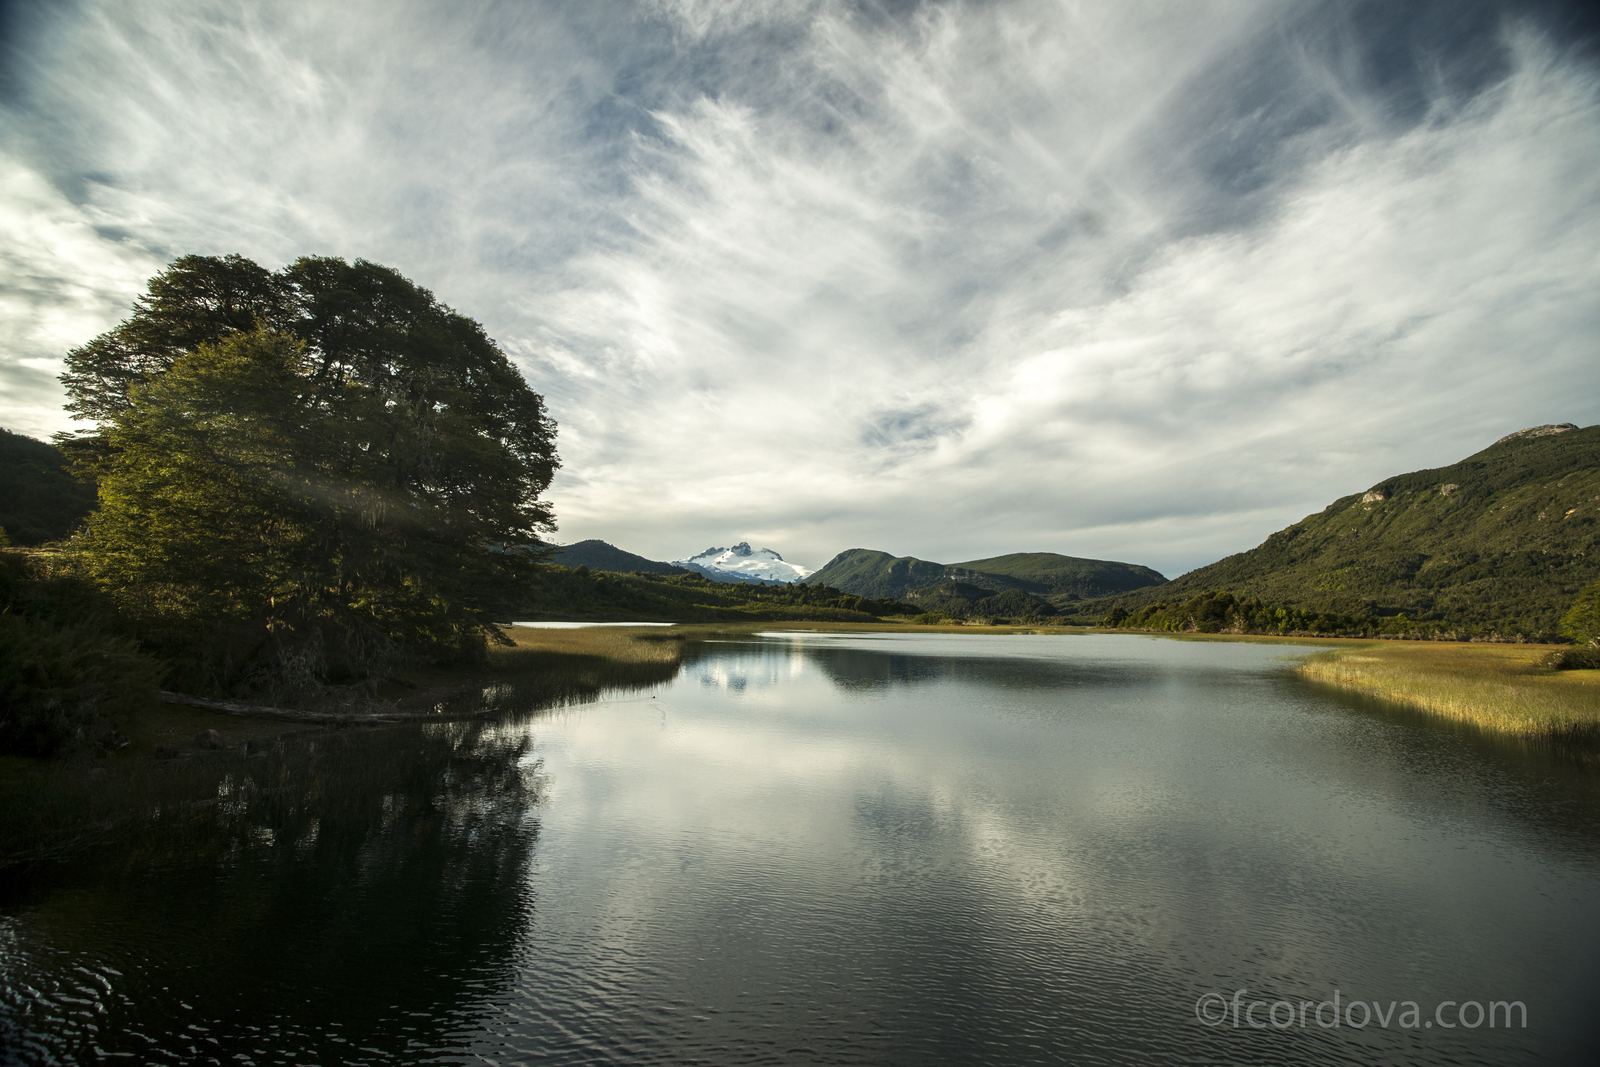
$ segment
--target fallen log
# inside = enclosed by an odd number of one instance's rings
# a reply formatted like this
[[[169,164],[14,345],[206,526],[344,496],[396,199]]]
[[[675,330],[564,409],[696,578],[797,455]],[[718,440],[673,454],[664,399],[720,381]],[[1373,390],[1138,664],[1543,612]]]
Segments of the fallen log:
[[[399,716],[344,712],[322,712],[222,701],[167,691],[159,691],[158,696],[162,702],[205,709],[243,717],[272,718],[287,721],[311,723],[391,723],[418,716]]]

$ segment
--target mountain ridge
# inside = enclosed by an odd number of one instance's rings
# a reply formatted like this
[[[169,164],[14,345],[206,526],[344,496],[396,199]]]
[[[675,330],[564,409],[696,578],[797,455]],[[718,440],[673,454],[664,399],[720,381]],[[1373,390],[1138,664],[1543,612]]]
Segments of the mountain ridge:
[[[560,547],[550,558],[550,562],[574,569],[584,565],[592,570],[626,573],[638,572],[671,575],[693,573],[668,563],[652,560],[616,547],[600,539],[591,539]]]
[[[858,548],[843,551],[804,580],[809,584],[827,585],[864,597],[904,599],[915,590],[923,596],[930,587],[955,581],[995,595],[1015,590],[1056,601],[1097,597],[1166,582],[1166,578],[1148,567],[1112,561],[1086,559],[1053,553],[1016,553],[955,564],[944,564],[908,556],[895,557],[884,551]]]
[[[1116,610],[1129,612],[1214,591],[1360,620],[1404,616],[1424,632],[1554,639],[1560,619],[1580,589],[1600,578],[1600,425],[1583,428],[1567,423],[1532,427],[1509,435],[1456,463],[1384,478],[1367,489],[1340,497],[1318,512],[1269,536],[1261,545],[1190,572],[1157,589],[1138,590],[1079,605],[1082,621]]]
[[[713,546],[687,559],[673,561],[673,566],[698,573],[715,581],[729,583],[786,584],[803,580],[812,573],[809,569],[785,561],[779,553],[768,548],[752,549],[747,540],[726,548]]]

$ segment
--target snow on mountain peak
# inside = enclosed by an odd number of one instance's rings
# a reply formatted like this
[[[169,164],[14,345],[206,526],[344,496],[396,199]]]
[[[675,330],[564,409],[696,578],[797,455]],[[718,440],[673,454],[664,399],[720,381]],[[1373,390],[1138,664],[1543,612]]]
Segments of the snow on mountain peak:
[[[730,548],[712,547],[688,559],[672,561],[673,565],[696,571],[714,580],[732,582],[789,582],[798,581],[811,574],[812,570],[786,562],[778,552],[767,548],[752,549],[748,541],[741,541]]]

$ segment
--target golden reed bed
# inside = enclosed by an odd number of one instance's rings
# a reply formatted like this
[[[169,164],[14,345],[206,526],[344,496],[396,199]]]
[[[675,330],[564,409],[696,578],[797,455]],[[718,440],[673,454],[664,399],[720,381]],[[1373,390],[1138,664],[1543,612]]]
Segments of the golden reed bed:
[[[1600,670],[1557,671],[1545,664],[1553,649],[1548,646],[1421,642],[1385,642],[1329,651],[1312,656],[1296,670],[1307,679],[1404,704],[1425,712],[1511,736],[1542,742],[1600,744]]]

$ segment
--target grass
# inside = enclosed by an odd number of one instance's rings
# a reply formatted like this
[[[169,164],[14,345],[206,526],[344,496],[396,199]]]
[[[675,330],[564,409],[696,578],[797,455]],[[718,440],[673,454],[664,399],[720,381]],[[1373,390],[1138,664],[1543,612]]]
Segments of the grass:
[[[1556,671],[1544,663],[1552,651],[1549,646],[1407,641],[1364,643],[1311,656],[1296,671],[1312,681],[1403,704],[1438,717],[1476,726],[1490,732],[1532,741],[1589,747],[1600,744],[1600,670]]]
[[[501,631],[514,643],[510,646],[497,646],[490,650],[490,667],[496,671],[512,671],[526,669],[529,664],[538,664],[547,656],[595,658],[621,664],[670,664],[675,666],[681,661],[685,633],[705,628],[623,627],[587,627],[572,629],[548,629],[524,627],[509,627]]]

